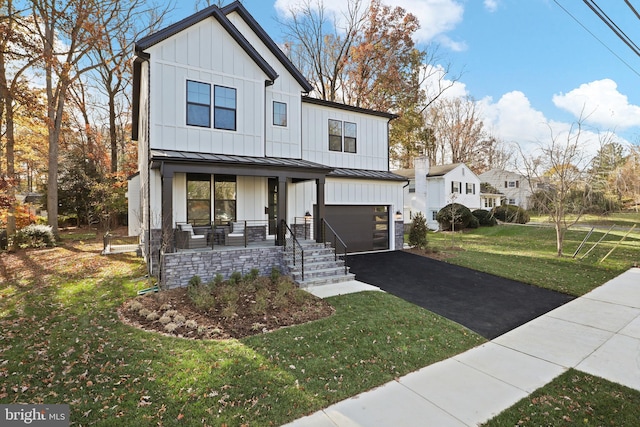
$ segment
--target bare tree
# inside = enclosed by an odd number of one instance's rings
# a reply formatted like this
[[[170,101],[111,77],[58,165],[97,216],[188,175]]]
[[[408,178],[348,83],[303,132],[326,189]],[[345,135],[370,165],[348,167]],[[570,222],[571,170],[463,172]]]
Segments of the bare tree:
[[[433,129],[436,146],[434,150],[437,157],[430,160],[435,164],[457,163],[464,162],[471,164],[479,151],[488,149],[482,146],[492,142],[486,138],[483,130],[484,124],[481,119],[476,102],[470,98],[454,98],[452,99],[441,99],[432,105],[427,111],[426,123]]]
[[[581,120],[574,124],[564,137],[558,135],[550,128],[550,142],[540,145],[537,151],[532,154],[521,153],[524,174],[529,177],[529,182],[538,201],[538,205],[549,217],[554,226],[556,233],[556,244],[557,256],[562,256],[565,232],[581,218],[587,205],[590,188],[585,180],[586,172],[589,162],[584,151],[582,124]]]
[[[343,86],[346,79],[345,68],[349,60],[349,55],[364,22],[365,16],[362,11],[362,0],[347,0],[347,12],[331,21],[322,0],[303,0],[300,5],[289,10],[290,15],[288,19],[281,20],[280,23],[290,41],[286,45],[289,56],[293,62],[310,81],[314,88],[315,95],[324,100],[336,101],[342,98]]]

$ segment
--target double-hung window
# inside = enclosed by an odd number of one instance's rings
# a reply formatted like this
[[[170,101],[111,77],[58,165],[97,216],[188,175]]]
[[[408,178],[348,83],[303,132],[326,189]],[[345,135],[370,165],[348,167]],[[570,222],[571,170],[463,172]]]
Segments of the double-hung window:
[[[222,86],[214,86],[214,127],[217,129],[236,130],[236,110],[237,106],[236,97],[236,89]]]
[[[187,80],[187,116],[186,121],[187,125],[203,127],[211,127],[211,85],[194,81]]]
[[[285,103],[274,101],[273,104],[273,125],[278,126],[287,127],[287,104]]]
[[[328,125],[329,141],[329,151],[341,151],[349,153],[357,153],[357,127],[356,123],[347,122],[343,122],[339,120],[329,119]]]
[[[466,183],[466,194],[475,194],[475,184],[473,183]]]
[[[456,181],[452,181],[451,184],[451,193],[461,193],[461,182]]]
[[[329,122],[329,151],[342,151],[342,122],[338,120],[329,119],[328,124]]]

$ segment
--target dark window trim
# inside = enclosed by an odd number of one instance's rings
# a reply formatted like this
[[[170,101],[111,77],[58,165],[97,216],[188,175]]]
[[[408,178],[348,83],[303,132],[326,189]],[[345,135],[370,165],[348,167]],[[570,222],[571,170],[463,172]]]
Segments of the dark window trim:
[[[287,103],[279,101],[274,100],[272,104],[272,124],[275,126],[284,127],[288,127],[288,108]],[[279,123],[276,123],[276,111],[275,107],[277,103],[284,106],[284,122],[283,124]]]
[[[344,121],[343,124],[343,151],[349,153],[357,153],[357,123]],[[347,124],[353,125],[355,130],[355,134],[353,137],[349,136],[347,136],[346,127],[347,129]],[[353,142],[353,150],[348,150],[348,147],[347,140],[352,140]]]
[[[187,218],[187,222],[193,225],[207,225],[211,223],[211,201],[212,203],[211,175],[207,174],[193,173],[186,173],[186,192]],[[191,218],[189,214],[190,214],[190,208],[189,210],[190,201],[201,202],[208,202],[209,206],[209,212],[207,221],[207,224],[196,223],[197,219]],[[209,198],[205,199],[189,198],[189,182],[209,182]]]
[[[237,131],[237,90],[236,88],[220,85],[214,85],[213,99],[214,119],[214,128],[217,129],[222,130]],[[228,89],[233,90],[235,95],[234,100],[235,108],[224,107],[216,105],[216,97],[215,92],[217,88]],[[216,115],[216,111],[220,111],[218,110],[232,111],[234,116],[234,122],[232,128],[226,127],[220,127],[216,125],[216,121],[215,117]]]
[[[343,133],[343,127],[342,129],[343,124],[341,120],[332,119],[328,119],[328,123],[329,147],[329,151],[342,152],[343,140],[342,141]],[[332,137],[336,138],[337,137],[341,138],[340,139],[340,147],[341,148],[337,149],[332,148],[332,143],[331,145]],[[330,122],[334,122],[339,123],[339,126],[335,126],[337,127],[335,128],[340,130],[340,134],[332,134],[331,131],[332,127]]]
[[[212,105],[211,98],[211,84],[194,80],[186,79],[186,107],[187,107],[185,112],[186,116],[186,125],[191,126],[205,128],[211,128],[211,109]],[[205,85],[209,87],[209,103],[205,104],[189,101],[189,83],[194,83],[202,85]],[[190,123],[189,116],[189,105],[199,106],[208,108],[208,121],[207,125],[205,125]]]

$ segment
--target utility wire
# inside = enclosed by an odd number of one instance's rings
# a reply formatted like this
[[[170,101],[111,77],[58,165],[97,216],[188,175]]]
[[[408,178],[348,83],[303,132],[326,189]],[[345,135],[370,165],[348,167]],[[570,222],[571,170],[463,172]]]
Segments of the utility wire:
[[[624,0],[627,5],[634,13],[639,20],[640,18],[640,14],[630,2],[629,0]]]
[[[613,55],[625,65],[634,73],[640,77],[640,73],[636,70],[627,62],[622,58],[608,46],[581,22],[570,12],[566,8],[560,4],[558,0],[553,1],[568,15],[604,47]]]
[[[621,40],[638,56],[640,57],[640,49],[611,19],[593,0],[583,0],[583,1]]]

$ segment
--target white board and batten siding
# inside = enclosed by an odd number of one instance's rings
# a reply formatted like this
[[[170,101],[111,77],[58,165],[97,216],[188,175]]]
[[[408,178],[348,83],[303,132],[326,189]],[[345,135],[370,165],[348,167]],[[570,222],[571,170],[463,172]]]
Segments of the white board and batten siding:
[[[150,132],[151,148],[183,151],[217,153],[256,156],[264,156],[264,134],[265,74],[250,57],[244,52],[215,19],[209,18],[190,27],[170,38],[151,46],[148,51],[153,72],[150,84],[150,111],[151,115]],[[186,126],[186,96],[187,80],[211,84],[211,102],[212,120],[210,128]],[[236,131],[213,129],[213,94],[215,84],[236,89]]]
[[[272,85],[266,87],[264,109],[266,141],[266,156],[272,157],[295,158],[301,158],[301,146],[300,142],[301,130],[301,95],[303,89],[299,82],[294,78],[275,55],[267,48],[263,42],[246,23],[238,13],[230,13],[227,17],[256,50],[277,73],[278,77]],[[286,104],[287,114],[287,126],[273,125],[273,105],[274,101]]]
[[[388,118],[381,117],[302,102],[302,153],[303,159],[333,167],[342,168],[388,171]],[[329,150],[329,119],[339,120],[343,122],[355,123],[357,127],[356,134],[356,153],[349,153]]]

